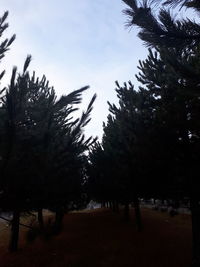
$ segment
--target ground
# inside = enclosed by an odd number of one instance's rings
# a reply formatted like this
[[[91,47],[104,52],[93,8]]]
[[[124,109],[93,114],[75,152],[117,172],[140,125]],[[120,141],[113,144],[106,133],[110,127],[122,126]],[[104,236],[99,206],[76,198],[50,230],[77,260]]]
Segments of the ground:
[[[7,250],[8,234],[6,230],[0,232],[0,267],[54,267],[98,267],[102,266],[111,267],[125,266],[144,267],[186,267],[190,266],[191,260],[191,224],[189,215],[179,215],[172,218],[166,213],[155,211],[148,209],[142,209],[142,216],[144,227],[144,231],[138,234],[134,221],[134,212],[131,210],[132,216],[131,220],[128,224],[123,219],[122,214],[117,214],[107,209],[100,209],[87,212],[80,212],[67,214],[64,219],[64,228],[62,233],[49,239],[44,240],[40,236],[33,243],[27,243],[25,236],[28,230],[21,226],[20,239],[20,248],[18,252],[10,254]]]

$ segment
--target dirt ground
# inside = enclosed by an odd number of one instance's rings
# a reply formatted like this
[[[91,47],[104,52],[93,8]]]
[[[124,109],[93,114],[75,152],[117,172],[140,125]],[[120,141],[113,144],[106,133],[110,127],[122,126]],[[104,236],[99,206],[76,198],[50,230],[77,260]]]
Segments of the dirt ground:
[[[8,240],[8,227],[4,227],[0,232],[0,267],[72,267],[92,267],[109,266],[116,267],[120,266],[147,267],[186,267],[190,266],[191,260],[191,224],[189,215],[179,215],[172,218],[166,213],[155,211],[148,209],[142,209],[142,216],[144,227],[143,232],[138,233],[136,229],[133,210],[131,212],[132,217],[129,223],[124,222],[122,218],[122,214],[117,214],[107,209],[100,209],[87,212],[72,213],[65,216],[64,221],[64,228],[62,233],[49,239],[45,240],[39,237],[32,243],[27,243],[25,236],[27,229],[20,227],[20,247],[18,252],[10,254],[7,250]]]

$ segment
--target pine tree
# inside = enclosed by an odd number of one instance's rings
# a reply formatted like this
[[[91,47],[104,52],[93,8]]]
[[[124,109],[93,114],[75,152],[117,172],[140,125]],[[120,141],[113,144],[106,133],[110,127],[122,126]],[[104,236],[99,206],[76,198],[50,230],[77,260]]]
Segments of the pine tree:
[[[0,45],[0,63],[3,58],[4,58],[5,54],[9,49],[16,37],[14,34],[12,37],[8,39],[8,38],[3,40]],[[2,38],[2,36],[9,25],[8,24],[6,21],[8,16],[8,11],[6,11],[0,19],[0,38]],[[1,109],[4,99],[5,88],[0,88],[0,117],[4,116],[4,113],[2,109]],[[2,125],[2,120],[0,120],[0,146],[2,146],[2,131],[1,131],[3,126]],[[2,158],[2,154],[0,151],[0,168],[2,171],[2,163],[3,165]],[[5,70],[4,70],[0,72],[0,80],[2,79],[5,73]],[[0,188],[2,184],[2,179],[0,179]],[[2,188],[0,189],[1,191],[2,189]]]
[[[5,91],[1,108],[2,116],[1,138],[2,142],[1,150],[2,160],[2,179],[1,208],[13,212],[12,229],[10,248],[11,251],[15,251],[17,247],[19,231],[19,221],[21,213],[33,210],[39,210],[39,218],[42,226],[42,209],[45,208],[55,209],[57,221],[60,226],[63,215],[63,209],[68,206],[70,202],[80,200],[82,181],[82,173],[84,152],[90,145],[93,141],[91,137],[85,140],[83,133],[84,128],[90,120],[90,115],[96,96],[95,94],[89,104],[87,109],[80,118],[75,119],[71,116],[77,110],[76,106],[81,102],[81,95],[89,87],[84,87],[58,99],[53,88],[49,87],[48,82],[44,76],[42,79],[35,78],[35,72],[31,77],[27,69],[32,58],[28,56],[25,62],[22,74],[17,74],[17,68],[13,69],[10,85]]]
[[[127,24],[128,27],[133,25],[138,26],[140,30],[138,35],[140,39],[142,39],[147,46],[155,48],[155,47],[174,48],[185,49],[185,48],[189,49],[198,45],[200,41],[200,28],[199,24],[192,19],[174,19],[169,9],[164,8],[160,8],[158,15],[154,13],[154,11],[152,7],[154,2],[160,3],[160,1],[142,1],[142,4],[139,4],[140,2],[136,0],[122,0],[130,7],[124,10],[124,14],[128,17]],[[170,0],[168,1],[161,1],[164,3],[164,7],[167,5],[176,5],[181,3],[185,6],[189,8],[193,8],[198,14],[199,10],[199,2],[191,0],[185,1],[184,0],[178,1]]]
[[[199,187],[197,166],[199,165],[199,154],[196,149],[199,145],[199,122],[198,124],[199,111],[199,51],[200,29],[199,24],[193,20],[188,19],[174,19],[169,10],[161,8],[157,17],[152,8],[146,1],[143,6],[139,6],[137,1],[123,1],[130,7],[125,10],[125,14],[129,16],[128,25],[135,25],[140,27],[139,37],[144,41],[146,45],[155,49],[159,55],[159,59],[154,59],[144,62],[142,66],[142,75],[138,78],[151,90],[155,90],[156,96],[161,97],[162,103],[162,114],[165,114],[163,119],[174,134],[173,134],[177,144],[173,154],[177,157],[174,165],[176,168],[177,178],[182,181],[178,185],[179,190],[184,190],[184,194],[189,194],[190,198],[192,215],[193,237],[193,257],[194,259],[193,266],[199,266],[200,262],[200,233],[199,226],[200,222],[199,191]],[[164,4],[173,6],[180,4],[189,8],[193,8],[199,15],[199,1],[163,1]],[[158,64],[163,63],[163,74],[161,73],[162,67],[160,65],[160,74],[158,71]],[[172,118],[168,118],[170,114],[174,114]],[[169,139],[169,143],[173,144],[173,141]],[[142,18],[141,14],[146,14]]]

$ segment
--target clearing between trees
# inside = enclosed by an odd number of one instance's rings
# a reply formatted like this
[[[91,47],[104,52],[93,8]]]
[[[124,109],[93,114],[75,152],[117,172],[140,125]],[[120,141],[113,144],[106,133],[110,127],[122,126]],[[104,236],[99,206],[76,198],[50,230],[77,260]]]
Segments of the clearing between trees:
[[[47,238],[41,237],[37,237],[33,242],[29,243],[26,238],[28,229],[20,226],[20,239],[18,252],[10,253],[7,251],[9,236],[9,232],[5,226],[1,223],[1,230],[0,253],[0,267],[7,267],[28,266],[33,267],[55,266],[72,267],[76,266],[85,267],[107,266],[162,267],[186,267],[190,266],[192,254],[191,220],[189,215],[178,215],[170,218],[169,214],[142,208],[142,217],[144,225],[143,231],[139,233],[136,229],[133,210],[131,213],[131,221],[127,223],[123,219],[123,215],[115,213],[108,209],[101,209],[67,214],[64,219],[63,231],[58,235]]]

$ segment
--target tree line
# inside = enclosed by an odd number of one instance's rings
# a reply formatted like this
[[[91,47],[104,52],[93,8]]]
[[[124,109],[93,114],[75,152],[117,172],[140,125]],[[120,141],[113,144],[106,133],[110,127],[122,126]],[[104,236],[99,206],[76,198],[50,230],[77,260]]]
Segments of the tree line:
[[[173,9],[181,8],[192,9],[199,15],[200,9],[200,2],[195,0],[177,1],[172,0],[164,1],[150,1],[122,0],[128,7],[123,11],[127,18],[127,27],[137,26],[139,30],[138,36],[142,39],[149,50],[147,58],[139,63],[139,72],[136,77],[140,84],[139,88],[135,88],[131,81],[127,82],[122,85],[116,82],[116,92],[118,99],[118,104],[109,103],[109,114],[107,120],[103,127],[104,134],[101,142],[97,142],[90,148],[88,170],[88,189],[92,197],[104,203],[109,201],[116,211],[118,203],[124,204],[126,218],[128,218],[129,203],[133,203],[135,208],[135,215],[138,230],[142,231],[142,223],[139,205],[139,198],[149,198],[170,199],[176,201],[182,201],[185,197],[189,198],[192,217],[193,247],[193,266],[200,266],[200,193],[199,176],[200,142],[200,31],[200,25],[191,18],[175,18],[172,13]],[[133,46],[134,51],[138,49]]]

